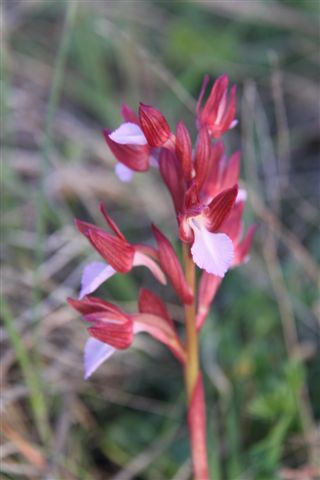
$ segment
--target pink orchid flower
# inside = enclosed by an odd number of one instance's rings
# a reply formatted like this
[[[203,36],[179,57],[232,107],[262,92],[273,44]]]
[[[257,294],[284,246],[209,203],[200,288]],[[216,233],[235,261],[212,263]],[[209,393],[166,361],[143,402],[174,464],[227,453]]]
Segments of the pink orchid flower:
[[[92,293],[103,283],[116,273],[127,273],[135,266],[146,266],[160,283],[166,284],[166,277],[156,261],[158,257],[157,251],[151,247],[138,244],[134,245],[128,242],[115,223],[106,212],[101,203],[100,209],[113,233],[113,235],[100,228],[86,222],[76,220],[76,225],[79,230],[89,241],[106,262],[92,262],[85,267],[82,277],[81,284],[80,298]]]
[[[229,129],[234,127],[237,123],[235,118],[236,110],[236,87],[234,86],[231,88],[229,100],[228,97],[228,85],[229,81],[227,76],[223,75],[217,79],[212,88],[208,98],[203,107],[202,104],[203,98],[209,81],[209,77],[205,75],[203,83],[197,104],[196,114],[197,112],[197,127],[200,129],[204,127],[212,138],[219,138]]]
[[[106,129],[103,131],[105,139],[110,149],[119,162],[116,166],[115,170],[118,177],[123,181],[130,181],[134,171],[141,172],[145,171],[149,169],[150,164],[157,165],[158,147],[173,148],[174,137],[170,129],[168,122],[160,111],[150,106],[141,103],[139,109],[139,116],[125,104],[122,108],[122,115],[125,121],[117,129],[113,131]]]
[[[117,351],[129,348],[133,342],[134,335],[141,332],[146,332],[159,341],[165,344],[182,363],[185,361],[185,353],[176,332],[173,322],[160,298],[147,290],[141,289],[139,299],[139,312],[135,314],[130,314],[126,313],[116,306],[110,303],[98,298],[87,296],[80,300],[68,298],[68,303],[81,314],[91,325],[88,329],[90,336],[86,343],[84,351],[84,373],[85,379],[89,378],[100,365],[108,359]]]

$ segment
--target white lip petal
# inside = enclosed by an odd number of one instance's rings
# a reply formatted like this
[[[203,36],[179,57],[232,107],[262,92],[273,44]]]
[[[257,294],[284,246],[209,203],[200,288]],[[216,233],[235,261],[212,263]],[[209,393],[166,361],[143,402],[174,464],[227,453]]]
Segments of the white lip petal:
[[[87,341],[85,345],[84,354],[84,378],[88,379],[101,364],[109,358],[116,350],[115,348],[92,337],[90,337]]]
[[[126,183],[131,181],[133,177],[133,170],[132,170],[123,164],[119,162],[117,162],[117,164],[115,166],[115,173],[116,175],[121,181]]]
[[[120,144],[139,145],[146,145],[147,141],[145,136],[141,128],[137,124],[129,122],[127,122],[120,125],[118,129],[114,130],[110,135],[109,133],[109,138],[116,143]]]
[[[81,299],[85,296],[95,291],[99,286],[116,273],[116,271],[109,265],[105,263],[101,262],[92,262],[87,265],[84,269],[82,276],[81,283],[81,289],[79,297]]]
[[[194,261],[198,267],[203,269],[209,273],[218,276],[222,278],[230,267],[232,265],[234,253],[233,245],[231,239],[226,235],[222,233],[212,233],[207,230],[201,221],[192,221],[191,219],[190,225],[194,232],[194,242],[191,249],[192,256]]]
[[[241,188],[238,191],[238,193],[236,199],[236,203],[240,202],[241,201],[246,201],[247,199],[247,191],[245,189]]]

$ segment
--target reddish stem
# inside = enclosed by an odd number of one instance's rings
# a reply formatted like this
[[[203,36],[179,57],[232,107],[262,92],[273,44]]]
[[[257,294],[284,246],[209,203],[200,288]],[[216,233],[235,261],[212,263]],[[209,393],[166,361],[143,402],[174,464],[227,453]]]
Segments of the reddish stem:
[[[191,305],[185,305],[186,339],[186,351],[185,380],[188,402],[188,421],[190,442],[194,473],[195,480],[209,480],[206,441],[206,423],[205,404],[203,390],[201,373],[199,367],[198,334],[196,328],[196,306],[195,299]],[[196,288],[195,265],[191,256],[189,247],[184,245],[183,250],[186,280],[196,298]]]

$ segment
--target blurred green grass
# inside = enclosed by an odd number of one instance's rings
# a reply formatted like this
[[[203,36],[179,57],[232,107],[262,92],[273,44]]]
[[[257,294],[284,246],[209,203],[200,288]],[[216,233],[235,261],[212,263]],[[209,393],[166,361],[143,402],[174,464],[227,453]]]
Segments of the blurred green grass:
[[[100,223],[97,206],[101,198],[131,240],[151,241],[150,220],[176,235],[170,200],[153,171],[145,176],[136,175],[131,188],[120,184],[113,173],[114,161],[103,143],[101,128],[118,126],[122,101],[136,107],[140,99],[163,110],[173,126],[182,117],[193,131],[193,110],[204,73],[214,78],[225,71],[239,87],[239,128],[228,135],[229,151],[241,147],[243,154],[243,179],[250,192],[245,222],[257,221],[259,228],[249,264],[227,275],[202,336],[202,362],[205,371],[210,464],[214,480],[269,480],[286,478],[283,469],[309,467],[317,455],[316,425],[319,420],[319,309],[317,285],[319,169],[316,159],[319,152],[317,95],[319,2],[315,1],[237,2],[230,8],[232,2],[128,1],[55,2],[27,0],[3,3],[4,29],[1,85],[2,151],[5,162],[2,169],[3,289],[3,374],[4,421],[12,426],[4,430],[2,472],[3,478],[114,479],[145,479],[190,478],[182,380],[178,367],[167,352],[147,338],[137,339],[134,348],[110,361],[88,383],[82,380],[81,354],[86,335],[84,326],[65,304],[65,298],[76,293],[83,264],[93,253],[73,229],[73,216]],[[118,275],[100,290],[106,297],[134,310],[137,289],[153,281],[146,271],[139,269],[128,276]],[[182,317],[176,298],[154,284],[152,288],[165,296],[178,322]],[[45,459],[37,464],[35,453],[25,453],[23,439]],[[47,416],[49,434],[43,431],[42,416]]]

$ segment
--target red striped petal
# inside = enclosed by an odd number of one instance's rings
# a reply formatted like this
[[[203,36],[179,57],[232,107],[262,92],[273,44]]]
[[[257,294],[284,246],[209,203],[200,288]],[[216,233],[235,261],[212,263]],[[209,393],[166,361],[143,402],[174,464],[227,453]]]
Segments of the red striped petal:
[[[151,106],[140,103],[139,110],[139,114],[140,124],[149,145],[153,147],[159,147],[163,145],[169,138],[171,134],[170,128],[168,122],[160,111]]]
[[[175,143],[176,155],[182,168],[183,174],[187,182],[190,182],[192,178],[192,167],[193,169],[192,160],[192,145],[190,136],[188,131],[186,127],[182,121],[178,123],[176,131],[176,145]]]
[[[211,153],[211,144],[209,136],[206,129],[202,128],[200,131],[197,139],[197,143],[195,153],[195,168],[196,174],[195,181],[197,185],[198,190],[200,191],[207,177],[210,163]]]
[[[206,225],[207,229],[211,232],[216,232],[220,227],[227,217],[231,210],[233,206],[237,196],[238,190],[238,186],[234,185],[232,188],[225,190],[215,197],[207,207],[205,208],[204,213],[206,220]]]
[[[99,206],[99,208],[109,226],[120,239],[126,240],[124,236],[116,224],[113,220],[107,213],[105,208],[102,202],[101,202]]]
[[[121,273],[126,273],[130,271],[133,265],[134,247],[128,242],[125,239],[117,237],[106,232],[104,230],[86,222],[76,220],[76,225],[80,232],[85,235],[93,246],[108,263],[117,271]]]
[[[104,321],[99,321],[95,322],[93,326],[88,329],[90,335],[97,339],[110,345],[118,349],[124,349],[128,348],[132,344],[133,338],[133,323],[131,318],[127,317],[125,321],[119,323]]]
[[[121,239],[99,229],[90,229],[88,235],[89,240],[94,247],[107,262],[117,271],[121,273],[126,273],[132,270],[134,254],[134,247],[125,240]]]

